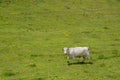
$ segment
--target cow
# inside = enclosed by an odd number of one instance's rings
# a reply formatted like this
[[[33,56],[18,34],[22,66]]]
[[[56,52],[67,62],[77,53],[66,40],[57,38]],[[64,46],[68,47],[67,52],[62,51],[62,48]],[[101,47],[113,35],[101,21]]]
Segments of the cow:
[[[92,63],[90,57],[89,52],[89,48],[87,47],[73,47],[69,48],[65,47],[63,49],[65,55],[67,55],[67,58],[68,60],[71,59],[83,57],[83,62],[82,60],[83,64],[86,58],[88,59],[90,63]],[[67,61],[68,63],[70,62],[68,61]]]

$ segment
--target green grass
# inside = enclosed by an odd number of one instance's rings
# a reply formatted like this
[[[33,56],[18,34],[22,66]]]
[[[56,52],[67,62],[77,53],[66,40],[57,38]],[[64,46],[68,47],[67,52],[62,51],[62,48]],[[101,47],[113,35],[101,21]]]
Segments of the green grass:
[[[120,65],[120,37],[120,0],[51,0],[0,0],[0,80],[119,80],[120,78],[120,69],[119,71]],[[75,46],[90,46],[90,53],[94,64],[77,64],[79,59],[71,60],[75,64],[67,65],[66,58],[62,51],[62,47],[72,47]]]

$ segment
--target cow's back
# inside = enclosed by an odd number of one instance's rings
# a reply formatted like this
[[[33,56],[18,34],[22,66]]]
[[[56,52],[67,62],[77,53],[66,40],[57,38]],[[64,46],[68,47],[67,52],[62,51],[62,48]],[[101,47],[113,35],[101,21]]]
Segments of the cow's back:
[[[88,47],[73,47],[75,48],[70,48],[70,54],[76,56],[81,56],[85,55],[85,51],[89,50],[88,49]]]

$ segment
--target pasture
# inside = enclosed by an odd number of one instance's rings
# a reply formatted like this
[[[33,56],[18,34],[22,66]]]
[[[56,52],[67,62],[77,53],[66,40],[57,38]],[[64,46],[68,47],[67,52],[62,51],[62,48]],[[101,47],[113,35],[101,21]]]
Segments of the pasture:
[[[0,80],[119,80],[120,78],[120,0],[0,0]],[[71,61],[73,64],[67,66],[66,57],[61,49],[64,47],[73,47],[76,46],[86,46],[90,47],[90,54],[92,58],[93,64],[81,64],[77,62],[82,60],[82,58],[78,59],[75,59]]]

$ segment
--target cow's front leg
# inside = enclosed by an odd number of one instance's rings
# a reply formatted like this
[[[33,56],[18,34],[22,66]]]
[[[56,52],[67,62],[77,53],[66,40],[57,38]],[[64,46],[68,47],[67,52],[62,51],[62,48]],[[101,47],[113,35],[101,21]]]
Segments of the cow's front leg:
[[[67,57],[67,62],[69,65],[69,61],[70,57],[68,55]]]
[[[75,57],[69,56],[67,56],[67,63],[70,64],[70,60],[74,58]]]

